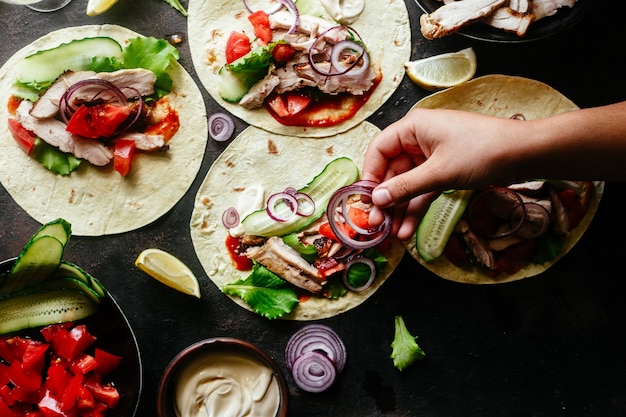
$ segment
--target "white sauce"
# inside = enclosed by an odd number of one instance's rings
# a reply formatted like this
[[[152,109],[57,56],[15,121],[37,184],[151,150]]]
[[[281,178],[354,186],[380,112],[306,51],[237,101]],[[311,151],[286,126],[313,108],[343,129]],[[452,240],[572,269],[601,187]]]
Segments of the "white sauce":
[[[176,382],[175,399],[177,417],[272,417],[276,415],[280,402],[279,386],[271,368],[251,354],[217,351],[202,356],[189,363],[179,375]]]
[[[344,25],[348,25],[355,22],[363,11],[365,6],[365,0],[320,0],[326,10],[334,20]]]
[[[253,186],[245,189],[239,196],[236,208],[239,213],[241,219],[245,218],[249,214],[264,207],[264,198],[265,192],[262,186]],[[230,235],[234,237],[242,236],[246,231],[241,223],[239,225],[229,230]]]

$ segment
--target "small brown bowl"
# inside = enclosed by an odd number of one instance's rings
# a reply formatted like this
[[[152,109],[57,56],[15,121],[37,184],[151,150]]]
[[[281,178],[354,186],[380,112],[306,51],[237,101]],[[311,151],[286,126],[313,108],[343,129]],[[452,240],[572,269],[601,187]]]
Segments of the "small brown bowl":
[[[220,337],[202,340],[191,345],[184,349],[172,359],[166,368],[160,382],[157,399],[157,409],[159,417],[185,417],[177,415],[176,406],[177,390],[182,389],[180,385],[186,383],[194,385],[198,382],[195,378],[200,373],[192,369],[202,367],[214,369],[219,368],[223,374],[218,375],[218,379],[224,379],[224,384],[220,389],[231,383],[230,379],[236,371],[227,364],[244,363],[246,370],[249,364],[253,372],[260,372],[258,367],[265,369],[266,375],[270,375],[270,387],[264,395],[263,401],[277,401],[276,411],[274,415],[269,415],[265,412],[261,414],[252,414],[265,417],[286,417],[288,406],[288,386],[283,374],[273,359],[259,348],[248,342],[233,338]],[[232,401],[232,404],[239,405],[240,401]],[[258,407],[260,403],[255,402],[253,406]],[[206,379],[201,377],[197,379]]]

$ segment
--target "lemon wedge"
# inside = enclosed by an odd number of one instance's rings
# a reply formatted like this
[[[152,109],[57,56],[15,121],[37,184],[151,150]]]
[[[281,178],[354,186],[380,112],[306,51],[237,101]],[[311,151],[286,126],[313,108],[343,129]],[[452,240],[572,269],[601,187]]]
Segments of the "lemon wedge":
[[[136,259],[135,264],[138,268],[162,283],[180,292],[200,298],[200,290],[198,281],[194,274],[183,262],[173,255],[160,249],[150,248],[142,251]]]
[[[88,0],[86,12],[87,16],[96,16],[101,14],[105,12],[118,2],[118,0]]]
[[[477,61],[475,51],[470,47],[459,51],[441,54],[418,60],[406,62],[404,64],[406,72],[410,79],[419,86],[429,91],[433,91],[454,86],[459,85],[469,80],[475,75],[477,67]]]

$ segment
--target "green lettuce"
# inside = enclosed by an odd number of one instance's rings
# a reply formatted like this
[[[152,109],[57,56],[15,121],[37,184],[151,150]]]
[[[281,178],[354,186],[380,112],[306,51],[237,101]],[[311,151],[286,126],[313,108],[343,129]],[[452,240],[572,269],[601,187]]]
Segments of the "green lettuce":
[[[53,146],[38,138],[36,138],[33,150],[33,158],[43,165],[46,168],[58,175],[68,175],[80,166],[82,160],[69,153],[65,153]]]
[[[245,84],[249,88],[267,75],[271,65],[274,61],[272,53],[275,46],[279,43],[286,43],[283,41],[276,41],[264,46],[258,47],[233,62],[227,66],[229,71]]]
[[[423,359],[425,355],[424,351],[420,348],[416,342],[417,337],[412,336],[406,327],[402,316],[397,316],[394,318],[395,332],[394,339],[391,345],[392,349],[391,357],[396,368],[401,371],[419,360]]]

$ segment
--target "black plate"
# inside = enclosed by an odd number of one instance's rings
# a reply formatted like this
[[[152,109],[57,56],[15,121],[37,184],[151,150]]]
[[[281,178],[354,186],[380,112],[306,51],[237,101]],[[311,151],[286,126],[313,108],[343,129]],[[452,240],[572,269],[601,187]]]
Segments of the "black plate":
[[[514,34],[490,27],[480,23],[474,23],[458,31],[459,34],[470,38],[489,42],[506,43],[517,43],[533,41],[545,38],[554,35],[571,27],[580,21],[588,12],[594,3],[594,0],[578,0],[573,8],[563,7],[554,15],[532,23],[524,37],[520,37]],[[426,13],[430,13],[440,7],[443,3],[437,0],[415,0],[419,7]]]
[[[137,411],[142,385],[142,368],[137,341],[128,321],[118,304],[111,295],[107,294],[101,303],[97,313],[79,322],[86,324],[87,328],[98,339],[94,345],[111,353],[123,357],[121,364],[110,376],[121,397],[118,406],[107,413],[107,417],[133,417]],[[0,273],[7,271],[16,259],[16,258],[0,261]],[[35,337],[40,337],[38,330],[31,329],[18,333]]]

